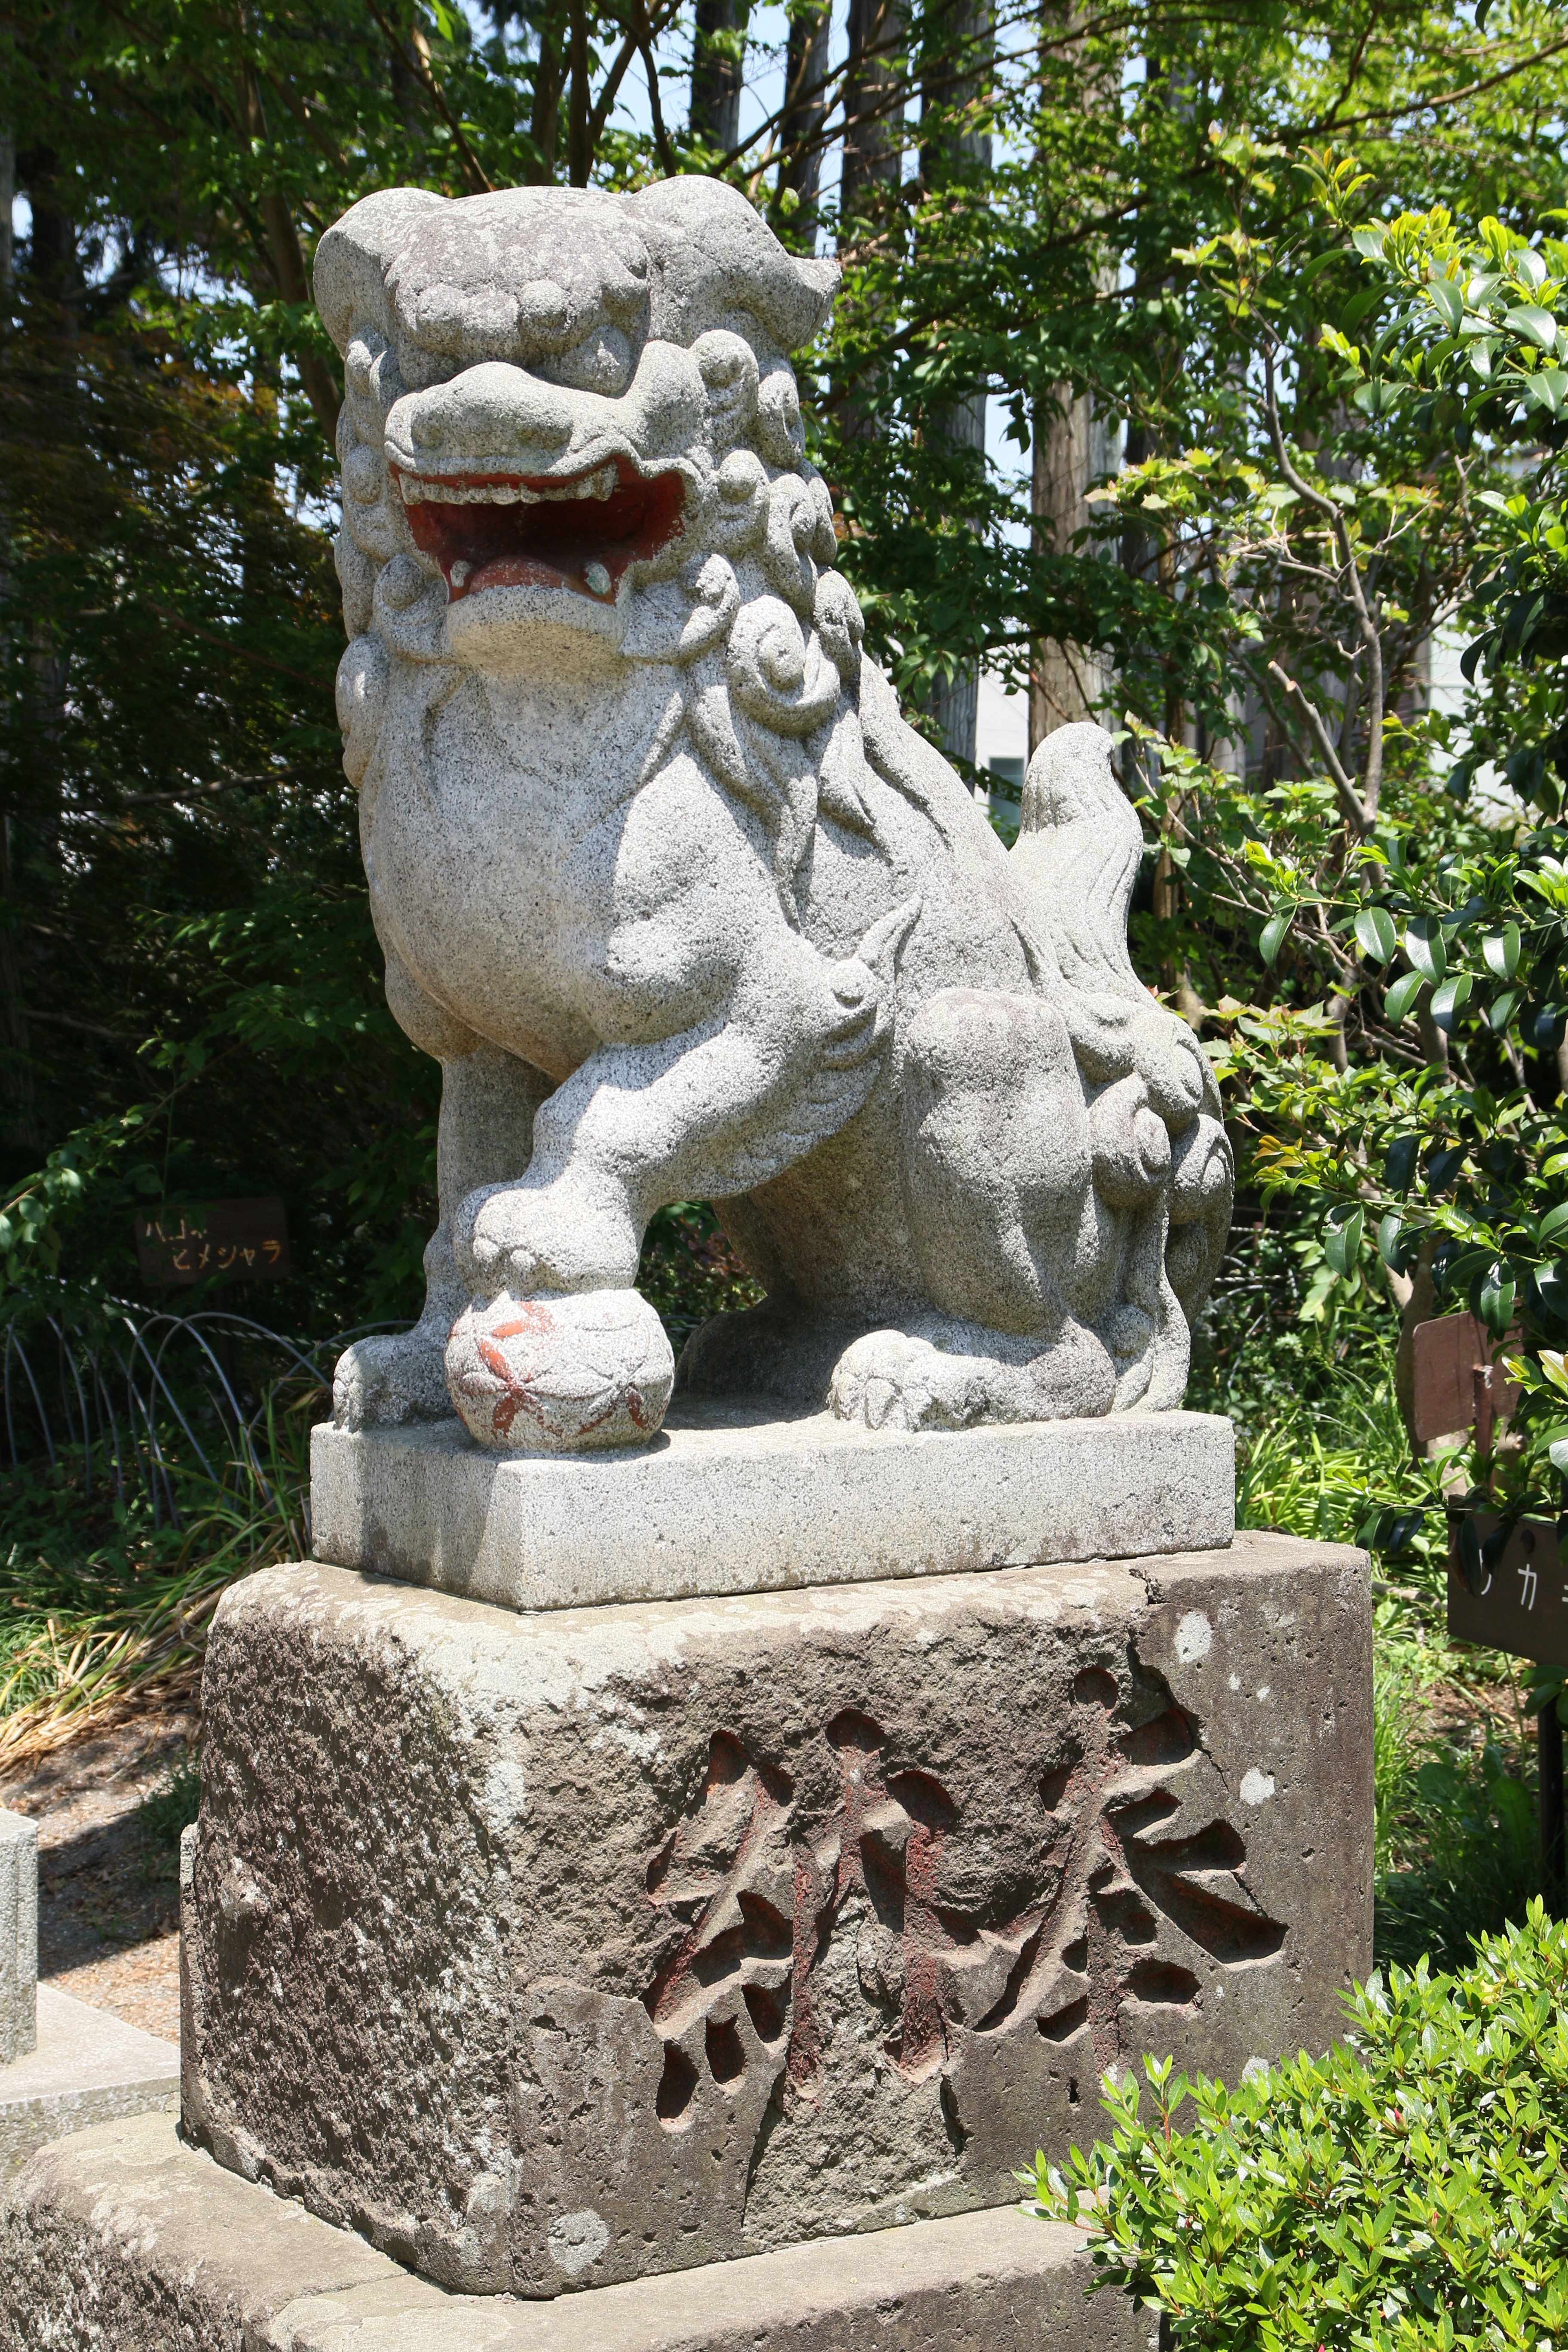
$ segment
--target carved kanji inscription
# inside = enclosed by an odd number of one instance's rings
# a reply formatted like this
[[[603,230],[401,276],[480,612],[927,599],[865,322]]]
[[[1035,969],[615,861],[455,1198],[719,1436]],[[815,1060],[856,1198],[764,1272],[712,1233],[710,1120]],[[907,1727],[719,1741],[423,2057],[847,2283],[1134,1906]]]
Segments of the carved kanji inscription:
[[[1038,1815],[1027,1865],[994,1864],[969,1843],[960,1807],[869,1715],[846,1709],[822,1728],[839,1784],[837,1801],[813,1813],[784,1770],[724,1730],[712,1735],[702,1801],[663,1843],[647,1869],[648,1898],[680,1924],[679,1941],[644,1994],[663,2053],[656,2111],[667,2133],[688,2128],[703,2079],[731,2085],[751,2067],[769,2081],[763,2141],[781,2117],[823,2107],[857,2074],[917,2086],[937,2076],[947,2139],[961,2156],[969,2137],[963,2085],[979,2044],[1025,2033],[1057,2050],[1073,2046],[1091,2080],[1152,2038],[1149,2011],[1189,2011],[1203,2000],[1202,1959],[1244,1969],[1274,1958],[1286,1936],[1246,1883],[1247,1848],[1194,1723],[1158,1677],[1144,1676],[1125,1704],[1110,1671],[1089,1666],[1076,1677],[1069,1714],[1036,1789]]]

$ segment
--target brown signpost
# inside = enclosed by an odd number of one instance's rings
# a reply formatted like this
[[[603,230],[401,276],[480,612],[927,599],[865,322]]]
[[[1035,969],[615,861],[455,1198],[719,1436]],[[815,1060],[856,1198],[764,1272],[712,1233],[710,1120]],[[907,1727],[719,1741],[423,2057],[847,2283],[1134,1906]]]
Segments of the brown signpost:
[[[1494,1648],[1539,1663],[1568,1667],[1568,1565],[1561,1559],[1556,1528],[1550,1521],[1524,1520],[1515,1524],[1499,1558],[1489,1566],[1484,1561],[1474,1583],[1467,1577],[1460,1549],[1460,1530],[1466,1513],[1450,1513],[1447,1622],[1449,1637]],[[1563,1732],[1552,1702],[1537,1716],[1540,1821],[1543,1874],[1549,1888],[1563,1885],[1564,1858]],[[1501,1523],[1496,1515],[1476,1514],[1475,1533],[1482,1547]]]
[[[1568,1666],[1568,1566],[1560,1562],[1557,1529],[1549,1521],[1523,1520],[1514,1526],[1498,1559],[1467,1574],[1459,1540],[1466,1512],[1450,1512],[1447,1622],[1449,1637],[1493,1648],[1541,1664]],[[1521,1347],[1522,1334],[1515,1328],[1499,1343],[1471,1314],[1436,1318],[1416,1327],[1415,1337],[1414,1423],[1422,1442],[1475,1428],[1479,1446],[1489,1447],[1495,1423],[1514,1412],[1522,1391],[1503,1371],[1500,1360]],[[1563,1729],[1552,1703],[1537,1716],[1540,1819],[1543,1875],[1549,1887],[1563,1884],[1564,1853]],[[1501,1523],[1496,1515],[1475,1514],[1477,1546],[1483,1546]]]
[[[1521,1345],[1521,1333],[1512,1328],[1500,1344],[1472,1315],[1467,1313],[1437,1318],[1416,1326],[1414,1336],[1414,1419],[1416,1435],[1424,1443],[1476,1426],[1480,1444],[1489,1444],[1493,1423],[1515,1410],[1521,1391],[1502,1372],[1500,1359]]]
[[[152,1286],[188,1286],[211,1278],[249,1280],[284,1277],[291,1271],[286,1215],[281,1199],[271,1197],[163,1206],[154,1213],[137,1217],[134,1225],[141,1279]]]

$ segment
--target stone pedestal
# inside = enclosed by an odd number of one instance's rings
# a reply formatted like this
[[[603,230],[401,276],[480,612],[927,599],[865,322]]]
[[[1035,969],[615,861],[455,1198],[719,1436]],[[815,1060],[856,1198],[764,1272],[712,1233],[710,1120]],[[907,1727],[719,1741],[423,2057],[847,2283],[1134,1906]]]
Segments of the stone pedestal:
[[[38,2146],[106,2119],[142,2114],[177,2108],[180,2086],[180,2053],[175,2046],[46,1983],[37,1989],[35,2047],[0,2072],[0,2179],[16,2171]]]
[[[7,1810],[0,1810],[0,2066],[33,2051],[37,2041],[37,1851],[36,1824],[28,1818]]]
[[[1183,1441],[1126,1423],[1122,1487],[1102,1444],[1054,1542],[1112,1522],[1129,1495],[1163,1533],[1197,1528],[1197,1549],[973,1570],[950,1535],[967,1511],[981,1557],[1010,1545],[1069,1454],[1042,1432],[1043,1464],[979,1433],[1005,1488],[982,1527],[967,1435],[852,1447],[836,1472],[839,1580],[779,1586],[779,1544],[760,1541],[751,1591],[521,1611],[437,1587],[484,1576],[525,1588],[548,1544],[566,1559],[565,1522],[530,1520],[525,1501],[651,1464],[490,1464],[440,1436],[402,1441],[401,1459],[445,1459],[421,1586],[405,1543],[395,1577],[322,1560],[260,1572],[228,1592],[214,1622],[205,1672],[202,1817],[183,1848],[183,2141],[83,2140],[35,2163],[12,2218],[14,2277],[65,2245],[82,2278],[121,2263],[104,2211],[152,2204],[121,2292],[139,2311],[209,2208],[264,2263],[284,2211],[266,2309],[280,2313],[306,2211],[359,2263],[383,2332],[250,2333],[258,2345],[532,2345],[528,2307],[563,2295],[605,2342],[686,2344],[772,2343],[745,2315],[748,2277],[815,2303],[825,2352],[886,2331],[856,2284],[907,2261],[931,2281],[910,2345],[1131,2346],[1121,2305],[1079,2304],[1084,2273],[1038,2224],[1008,2218],[1018,2165],[1096,2136],[1100,2076],[1156,2052],[1222,2077],[1337,2033],[1342,1991],[1371,1965],[1370,1601],[1361,1554],[1229,1528],[1209,1423]],[[904,1465],[904,1549],[846,1524],[860,1481],[885,1494]],[[180,2325],[215,2345],[250,2289],[217,2266]],[[727,1582],[747,1571],[716,1480],[706,1507]],[[327,1449],[326,1523],[342,1533],[343,1463],[398,1459]],[[675,1590],[703,1553],[668,1516]],[[748,1491],[780,1488],[779,1444]],[[580,1522],[587,1575],[605,1562]],[[1160,1445],[1175,1472],[1150,1489]]]
[[[219,2157],[454,2288],[540,2295],[1009,2200],[1016,2165],[1095,2127],[1099,2075],[1149,2049],[1234,2078],[1250,2059],[1329,2042],[1344,1987],[1370,1963],[1371,1825],[1365,1573],[1358,1554],[1253,1535],[1223,1553],[520,1616],[321,1565],[264,1571],[225,1598],[208,1650],[202,1818],[184,1856],[184,2125]]]
[[[0,1810],[0,2181],[15,2171],[39,2144],[105,2118],[174,2105],[179,2088],[179,2053],[173,2046],[37,1980],[37,1826],[28,1817]]]
[[[814,2243],[552,2303],[454,2294],[416,2276],[363,2242],[226,2171],[176,2138],[172,2117],[148,2116],[100,2127],[45,2150],[33,2163],[24,2200],[0,2219],[0,2352],[37,2352],[43,2345],[100,2352],[1146,2352],[1149,2317],[1109,2293],[1086,2299],[1089,2265],[1079,2233],[1005,2209],[829,2243]]]
[[[823,1412],[780,1421],[763,1409],[685,1402],[673,1407],[658,1439],[637,1452],[583,1456],[500,1454],[481,1449],[457,1421],[350,1432],[323,1424],[312,1433],[312,1537],[316,1559],[517,1609],[533,1610],[775,1590],[1068,1560],[1122,1558],[1228,1545],[1235,1529],[1234,1434],[1228,1420],[1184,1412],[917,1433],[855,1428]]]

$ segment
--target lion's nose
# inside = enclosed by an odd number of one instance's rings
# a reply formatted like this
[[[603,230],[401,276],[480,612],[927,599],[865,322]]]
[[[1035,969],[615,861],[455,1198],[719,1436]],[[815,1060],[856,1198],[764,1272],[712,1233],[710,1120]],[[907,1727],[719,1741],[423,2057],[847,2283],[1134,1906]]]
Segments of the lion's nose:
[[[493,459],[517,465],[521,472],[543,470],[571,440],[574,421],[569,394],[525,371],[503,362],[484,362],[425,393],[400,403],[388,420],[388,439],[405,438],[416,464],[426,460],[439,467],[467,458]]]

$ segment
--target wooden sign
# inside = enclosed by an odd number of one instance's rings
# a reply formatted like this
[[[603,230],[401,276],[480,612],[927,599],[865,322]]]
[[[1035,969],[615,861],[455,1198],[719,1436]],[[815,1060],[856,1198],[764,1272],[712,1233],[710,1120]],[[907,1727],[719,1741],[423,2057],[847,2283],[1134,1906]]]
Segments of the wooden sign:
[[[1500,1557],[1490,1568],[1481,1567],[1481,1591],[1472,1592],[1466,1580],[1458,1549],[1459,1514],[1450,1517],[1447,1625],[1451,1637],[1500,1649],[1541,1663],[1568,1666],[1568,1568],[1561,1563],[1555,1527],[1549,1521],[1523,1520],[1516,1525]],[[1500,1523],[1496,1516],[1475,1515],[1476,1534],[1482,1545]]]
[[[281,1277],[291,1271],[285,1209],[280,1199],[270,1197],[162,1207],[155,1214],[135,1219],[135,1239],[142,1280],[153,1286],[188,1286],[210,1278],[252,1280]]]
[[[1475,1427],[1482,1447],[1489,1444],[1493,1423],[1514,1412],[1521,1393],[1517,1384],[1505,1378],[1499,1359],[1520,1347],[1522,1334],[1513,1328],[1500,1344],[1472,1315],[1467,1313],[1431,1320],[1416,1326],[1414,1335],[1414,1418],[1416,1435],[1424,1442]]]

